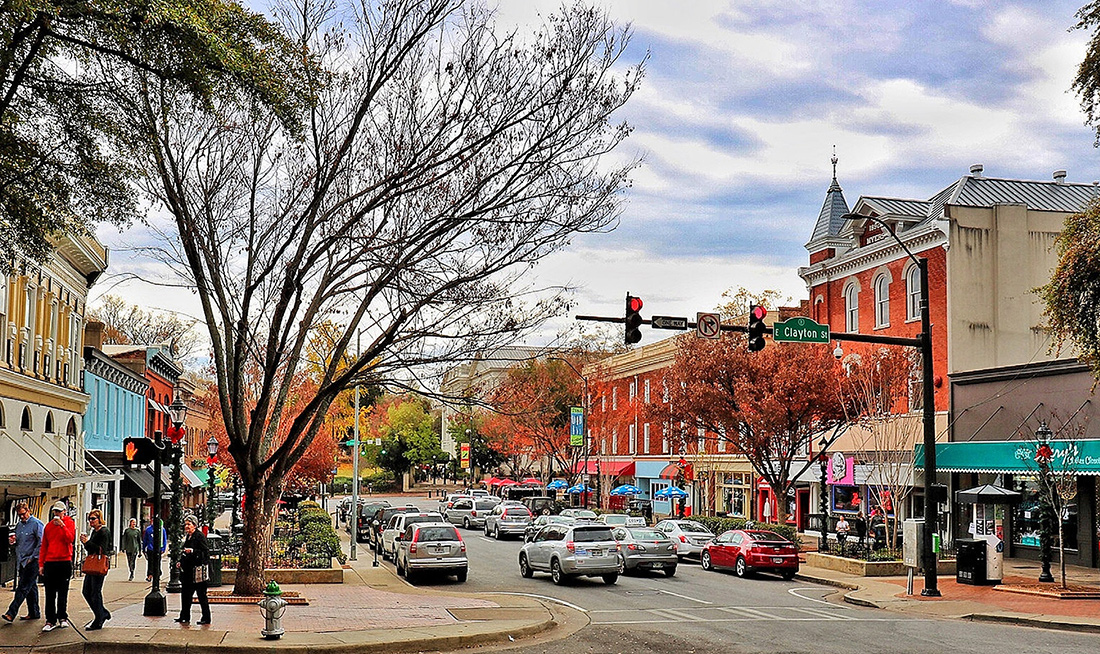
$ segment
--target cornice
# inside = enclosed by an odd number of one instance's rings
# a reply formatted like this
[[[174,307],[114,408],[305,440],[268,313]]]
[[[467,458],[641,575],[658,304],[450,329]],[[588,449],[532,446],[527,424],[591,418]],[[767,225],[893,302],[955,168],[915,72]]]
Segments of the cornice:
[[[799,268],[798,273],[809,288],[872,269],[907,256],[892,238],[886,237],[859,248],[854,248],[840,255],[813,265]],[[939,246],[946,246],[948,242],[947,235],[936,225],[931,223],[898,234],[904,244],[915,254],[925,250]]]
[[[89,400],[89,396],[81,391],[72,389],[49,382],[20,374],[5,368],[0,368],[0,383],[4,383],[33,392],[41,396],[44,401],[53,398],[86,406]]]

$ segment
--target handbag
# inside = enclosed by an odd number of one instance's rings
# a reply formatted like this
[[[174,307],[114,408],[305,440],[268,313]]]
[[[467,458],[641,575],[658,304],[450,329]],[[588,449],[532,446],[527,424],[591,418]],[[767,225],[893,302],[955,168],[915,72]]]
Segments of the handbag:
[[[103,576],[107,575],[110,565],[110,559],[108,555],[98,554],[87,555],[83,561],[81,570],[85,575]]]
[[[205,564],[195,566],[193,573],[193,582],[197,584],[200,583],[206,583],[209,579],[209,566]]]

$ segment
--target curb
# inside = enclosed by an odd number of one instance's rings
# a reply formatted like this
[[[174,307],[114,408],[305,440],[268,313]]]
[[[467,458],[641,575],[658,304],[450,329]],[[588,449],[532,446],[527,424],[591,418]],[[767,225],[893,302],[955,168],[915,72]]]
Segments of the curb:
[[[977,622],[983,622],[1007,624],[1081,633],[1100,633],[1100,624],[1076,623],[1061,622],[1023,616],[975,613],[963,616],[960,618]]]

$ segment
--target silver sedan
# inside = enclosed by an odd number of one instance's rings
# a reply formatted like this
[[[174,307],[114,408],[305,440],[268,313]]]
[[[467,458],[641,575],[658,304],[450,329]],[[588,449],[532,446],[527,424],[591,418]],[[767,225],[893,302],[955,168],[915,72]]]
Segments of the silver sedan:
[[[632,571],[643,570],[662,570],[667,577],[675,576],[678,562],[676,543],[664,533],[653,528],[643,527],[617,527],[612,530],[613,536],[620,546],[620,573],[624,574]]]

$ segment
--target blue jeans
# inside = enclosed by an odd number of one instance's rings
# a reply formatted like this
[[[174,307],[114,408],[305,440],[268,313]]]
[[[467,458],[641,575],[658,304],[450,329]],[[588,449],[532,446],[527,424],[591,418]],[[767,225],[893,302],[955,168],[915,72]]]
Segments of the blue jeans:
[[[7,614],[15,617],[22,602],[26,599],[27,607],[27,615],[36,618],[40,618],[40,610],[37,585],[39,568],[37,559],[33,559],[19,569],[18,580],[13,600],[8,609]]]
[[[110,616],[103,603],[102,591],[105,579],[105,575],[99,575],[85,574],[83,582],[82,594],[93,614],[95,623],[101,626]]]

